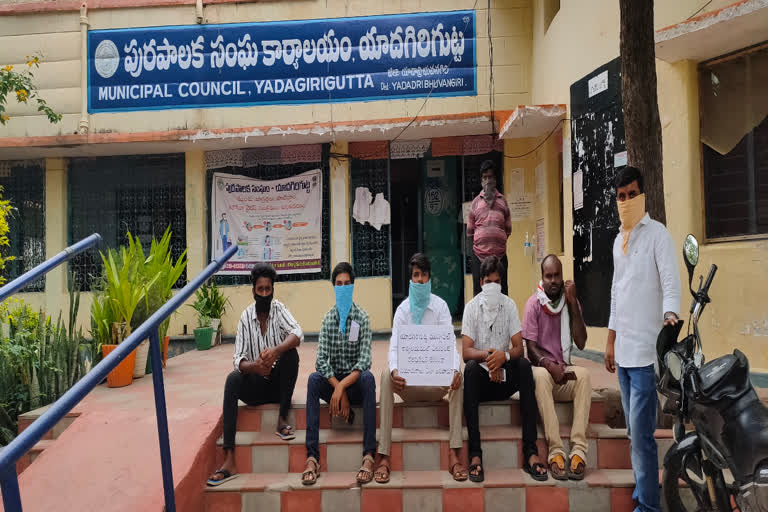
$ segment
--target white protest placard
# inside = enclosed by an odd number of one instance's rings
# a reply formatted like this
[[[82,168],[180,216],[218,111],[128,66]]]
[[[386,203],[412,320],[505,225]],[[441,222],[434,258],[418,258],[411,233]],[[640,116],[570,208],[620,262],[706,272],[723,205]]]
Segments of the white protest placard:
[[[454,370],[454,356],[456,349],[456,336],[452,325],[408,325],[397,327],[398,359],[397,368],[398,374],[406,380],[408,386],[449,386],[453,380]]]

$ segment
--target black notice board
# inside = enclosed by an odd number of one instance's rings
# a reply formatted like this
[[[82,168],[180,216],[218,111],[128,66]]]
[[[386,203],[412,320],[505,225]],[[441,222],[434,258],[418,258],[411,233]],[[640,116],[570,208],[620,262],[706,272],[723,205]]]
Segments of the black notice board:
[[[577,210],[577,191],[574,189],[573,220],[574,278],[582,305],[585,322],[592,327],[607,327],[610,314],[610,295],[613,272],[612,249],[620,224],[615,203],[614,179],[616,172],[624,166],[626,161],[625,153],[626,147],[621,96],[621,66],[618,57],[571,85],[570,96],[572,117],[571,128],[572,183],[578,183],[575,173],[581,173],[583,196],[583,206]]]

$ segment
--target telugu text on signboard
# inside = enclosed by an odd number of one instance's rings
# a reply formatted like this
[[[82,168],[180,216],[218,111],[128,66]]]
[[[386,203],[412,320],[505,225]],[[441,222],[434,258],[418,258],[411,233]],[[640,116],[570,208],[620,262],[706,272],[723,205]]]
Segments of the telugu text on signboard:
[[[453,380],[456,352],[456,336],[452,325],[409,325],[398,327],[396,331],[398,347],[398,374],[405,379],[408,386],[449,386]]]

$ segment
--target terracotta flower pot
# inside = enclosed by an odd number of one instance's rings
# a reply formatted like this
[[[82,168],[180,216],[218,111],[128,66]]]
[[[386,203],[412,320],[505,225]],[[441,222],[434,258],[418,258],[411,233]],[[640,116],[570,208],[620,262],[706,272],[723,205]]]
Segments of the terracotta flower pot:
[[[162,365],[164,369],[166,367],[166,363],[168,356],[169,343],[170,337],[165,335],[164,339],[163,352],[163,358]]]
[[[114,388],[127,386],[131,384],[133,379],[133,374],[136,357],[136,350],[134,350],[116,367],[108,374],[107,379],[108,387]],[[114,350],[119,346],[117,345],[102,345],[102,353],[104,359]]]

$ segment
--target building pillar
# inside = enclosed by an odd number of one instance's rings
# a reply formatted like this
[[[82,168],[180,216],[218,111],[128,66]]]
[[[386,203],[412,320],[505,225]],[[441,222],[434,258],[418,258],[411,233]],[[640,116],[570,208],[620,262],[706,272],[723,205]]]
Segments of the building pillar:
[[[67,190],[68,186],[67,173],[67,160],[62,158],[47,158],[45,162],[45,235],[46,259],[52,258],[68,246],[68,211]],[[64,304],[68,299],[67,284],[67,275],[68,265],[62,264],[47,274],[46,279],[45,299],[44,300],[46,310],[50,315],[59,310],[65,311]]]
[[[331,198],[331,261],[332,267],[342,261],[351,261],[350,242],[350,160],[346,158],[330,158],[330,174],[331,184],[330,188]],[[331,144],[331,153],[348,154],[348,142],[341,141]]]
[[[204,151],[194,151],[185,153],[186,159],[185,188],[186,194],[186,236],[188,252],[187,277],[191,280],[204,269],[207,263],[207,217],[208,210],[206,190],[206,172]]]

